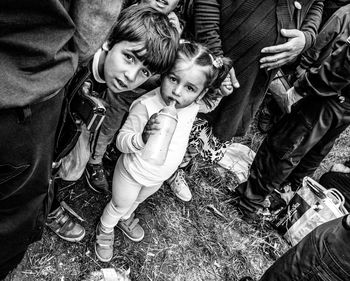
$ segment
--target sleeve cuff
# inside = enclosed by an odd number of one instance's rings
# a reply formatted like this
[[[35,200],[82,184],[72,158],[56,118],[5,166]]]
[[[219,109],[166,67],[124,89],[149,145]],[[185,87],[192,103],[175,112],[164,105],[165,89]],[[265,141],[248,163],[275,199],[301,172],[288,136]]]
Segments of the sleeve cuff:
[[[138,133],[140,134],[137,134],[133,135],[131,141],[133,146],[136,150],[140,150],[144,148],[145,144],[142,139],[142,134]]]
[[[310,33],[308,32],[303,31],[303,33],[305,37],[305,45],[302,51],[302,53],[311,47],[312,47],[313,43],[313,39]]]

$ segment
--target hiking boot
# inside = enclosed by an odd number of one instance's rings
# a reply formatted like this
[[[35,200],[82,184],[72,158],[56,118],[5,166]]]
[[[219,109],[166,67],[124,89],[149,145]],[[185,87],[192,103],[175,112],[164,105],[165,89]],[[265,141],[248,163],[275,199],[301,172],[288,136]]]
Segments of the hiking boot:
[[[98,193],[109,193],[109,185],[107,181],[106,176],[105,170],[102,164],[103,163],[96,164],[92,164],[88,163],[85,170],[85,176],[89,187],[94,191]]]
[[[188,185],[185,178],[185,173],[182,169],[178,169],[172,177],[167,180],[167,182],[170,186],[171,190],[174,192],[177,197],[186,202],[191,200],[192,199],[192,195]]]
[[[130,217],[129,219],[125,220],[120,220],[117,225],[118,228],[122,230],[125,235],[131,240],[135,242],[137,242],[141,241],[144,237],[144,231],[143,229],[138,222],[139,222],[139,219],[138,218],[134,218],[134,212]]]
[[[85,231],[84,227],[77,223],[72,220],[69,216],[65,209],[61,206],[49,214],[47,218],[46,225],[62,239],[71,242],[78,242],[83,239],[85,235]]]
[[[96,231],[95,252],[96,255],[99,260],[103,262],[109,262],[112,260],[113,256],[114,234],[114,229],[111,233],[106,233],[101,230],[100,223],[97,224]]]

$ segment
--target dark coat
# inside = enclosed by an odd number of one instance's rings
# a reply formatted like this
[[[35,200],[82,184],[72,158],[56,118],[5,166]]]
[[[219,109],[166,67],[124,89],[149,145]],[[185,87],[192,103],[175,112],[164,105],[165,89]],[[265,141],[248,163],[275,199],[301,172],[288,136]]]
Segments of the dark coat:
[[[196,0],[194,7],[194,16],[196,35],[197,40],[204,43],[217,55],[224,55],[231,58],[241,87],[233,92],[230,96],[223,98],[218,107],[206,117],[212,124],[214,134],[223,140],[229,140],[233,137],[244,135],[262,100],[272,78],[275,74],[276,70],[268,72],[259,68],[260,51],[263,47],[283,43],[287,40],[280,35],[281,28],[289,29],[298,28],[303,31],[306,39],[305,50],[313,45],[322,15],[323,0],[313,1],[304,0],[300,1],[302,8],[298,11],[294,5],[294,1],[281,0],[277,1],[261,0]]]

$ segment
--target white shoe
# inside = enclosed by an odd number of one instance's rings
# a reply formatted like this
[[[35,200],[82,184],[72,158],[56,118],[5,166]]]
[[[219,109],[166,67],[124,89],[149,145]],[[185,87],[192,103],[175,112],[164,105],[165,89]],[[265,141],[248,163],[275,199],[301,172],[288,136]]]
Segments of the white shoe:
[[[192,198],[192,194],[186,181],[184,172],[182,169],[178,169],[175,175],[173,175],[169,180],[168,178],[167,182],[170,186],[171,190],[174,192],[177,197],[186,202],[191,200]]]

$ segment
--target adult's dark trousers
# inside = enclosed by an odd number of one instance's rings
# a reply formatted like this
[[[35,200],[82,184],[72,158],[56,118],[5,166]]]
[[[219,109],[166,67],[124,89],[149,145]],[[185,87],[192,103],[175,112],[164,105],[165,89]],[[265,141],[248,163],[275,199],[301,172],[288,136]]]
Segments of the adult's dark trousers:
[[[318,227],[276,261],[265,273],[259,281],[350,281],[350,230],[343,217],[326,223]]]
[[[240,205],[244,208],[251,212],[255,212],[264,207],[264,201],[267,195],[271,194],[274,189],[280,190],[282,186],[289,182],[295,187],[300,185],[304,177],[312,175],[321,162],[331,149],[336,139],[346,128],[350,122],[350,103],[346,101],[341,104],[337,97],[329,97],[325,98],[314,96],[301,99],[293,108],[291,113],[286,115],[274,126],[261,145],[252,164],[248,181],[237,187],[237,192],[241,195]]]
[[[319,181],[326,189],[334,188],[338,190],[344,195],[345,199],[345,203],[344,205],[347,210],[350,211],[350,173],[332,172],[330,172],[323,174]]]
[[[55,136],[63,99],[63,89],[59,93],[44,101],[21,108],[4,109],[0,110],[0,129],[1,133],[0,142],[0,281],[22,260],[29,244],[41,238],[43,228],[53,195],[53,186],[51,178],[51,170]]]

